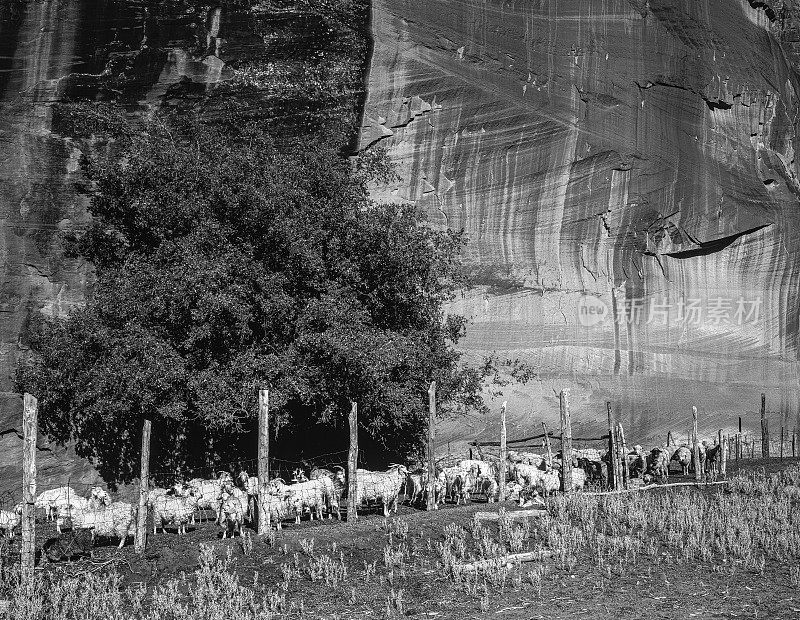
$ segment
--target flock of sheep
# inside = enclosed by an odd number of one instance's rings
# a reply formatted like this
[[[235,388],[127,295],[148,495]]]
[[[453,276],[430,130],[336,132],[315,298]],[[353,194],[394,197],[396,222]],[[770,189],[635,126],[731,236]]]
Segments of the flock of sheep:
[[[347,495],[347,482],[344,467],[330,469],[314,468],[307,478],[303,470],[295,469],[293,481],[288,484],[281,478],[270,480],[266,496],[259,493],[258,479],[241,471],[235,482],[230,473],[223,472],[215,479],[194,479],[165,488],[151,488],[148,493],[148,510],[152,512],[154,533],[168,526],[176,528],[179,534],[209,511],[215,513],[215,523],[222,527],[222,538],[242,533],[243,524],[253,521],[261,502],[278,530],[288,518],[298,523],[306,513],[310,519],[341,518],[340,505]],[[547,456],[513,450],[508,452],[505,478],[502,482],[499,458],[466,459],[439,466],[432,487],[437,507],[448,500],[456,504],[465,503],[475,495],[483,495],[490,503],[498,500],[501,483],[505,485],[505,497],[524,505],[561,488],[561,455]],[[59,533],[64,529],[89,532],[92,542],[96,536],[118,538],[120,549],[135,531],[137,507],[128,502],[112,501],[105,489],[94,487],[85,499],[69,486],[43,491],[36,497],[35,506],[44,511],[47,519],[54,520]],[[364,509],[381,506],[385,517],[396,511],[400,494],[413,507],[427,503],[428,477],[425,470],[408,471],[404,465],[393,465],[385,471],[357,470],[357,506]],[[668,480],[670,462],[678,462],[685,475],[693,464],[692,450],[687,446],[654,448],[648,453],[637,445],[627,456],[630,477],[663,483]],[[608,485],[608,453],[593,449],[573,450],[573,488],[580,491],[590,481],[605,489]],[[20,524],[23,505],[19,504],[12,510],[0,510],[0,528],[10,537]],[[720,451],[719,446],[709,446],[702,442],[700,466],[713,476]]]

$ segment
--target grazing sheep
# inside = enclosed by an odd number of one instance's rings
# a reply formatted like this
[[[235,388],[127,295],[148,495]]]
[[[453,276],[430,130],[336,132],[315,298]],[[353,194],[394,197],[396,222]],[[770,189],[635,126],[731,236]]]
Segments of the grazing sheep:
[[[251,516],[249,510],[249,499],[247,494],[239,488],[234,485],[231,481],[225,481],[222,485],[220,496],[217,500],[221,503],[227,501],[230,496],[234,497],[241,504],[244,517],[248,522],[251,521]],[[220,507],[220,515],[221,513],[221,505]]]
[[[48,520],[53,521],[59,508],[70,508],[84,509],[87,505],[87,500],[79,495],[72,487],[59,487],[58,488],[45,491],[37,495],[34,504],[36,508],[44,509]]]
[[[84,510],[76,509],[69,510],[68,520],[73,530],[90,530],[92,534],[92,542],[98,536],[120,538],[119,548],[123,547],[128,536],[135,535],[135,510],[131,504],[124,502],[113,502],[109,506],[98,509],[88,508]]]
[[[423,483],[423,471],[417,471],[412,473],[410,472],[407,474],[403,490],[405,496],[410,506],[414,506],[420,504],[424,498],[425,486]]]
[[[481,475],[477,480],[475,486],[475,491],[478,493],[484,494],[487,498],[488,503],[492,503],[497,500],[499,493],[499,485],[495,477],[491,475]]]
[[[445,496],[451,500],[455,499],[456,503],[459,503],[459,500],[463,495],[465,491],[464,487],[465,479],[469,471],[457,465],[443,468],[441,476],[444,476],[445,490]],[[466,489],[467,493],[470,490]]]
[[[97,486],[92,488],[88,500],[89,507],[94,508],[99,508],[105,506],[109,506],[111,503],[111,497],[105,490]]]
[[[645,473],[643,476],[643,481],[646,485],[653,481],[659,484],[667,484],[669,476],[669,460],[667,451],[659,447],[652,449],[647,458],[647,465]]]
[[[647,458],[643,450],[642,446],[637,444],[632,452],[627,455],[629,473],[631,478],[639,478],[644,474],[647,468]]]
[[[534,483],[526,486],[525,489],[534,489],[542,496],[546,497],[551,493],[560,490],[561,486],[561,480],[558,472],[554,470],[550,470],[541,473]],[[520,500],[523,497],[521,493]]]
[[[285,487],[286,498],[289,506],[294,510],[296,523],[300,522],[301,515],[308,510],[313,521],[315,513],[321,521],[323,508],[326,506],[327,485],[321,478],[313,481],[309,480],[289,485]]]
[[[247,510],[251,520],[256,512],[256,504],[259,493],[259,485],[258,478],[254,476],[249,476],[245,470],[239,473],[239,480],[241,487],[247,495]]]
[[[246,503],[244,504],[239,496],[233,493],[227,493],[224,497],[220,506],[220,516],[221,514],[220,524],[223,528],[223,540],[229,532],[232,539],[237,532],[242,536],[242,529],[245,518],[245,511]]]
[[[233,482],[230,480],[213,480],[196,478],[191,480],[185,485],[187,490],[197,498],[197,507],[199,511],[210,510],[214,510],[216,514],[215,523],[219,523],[220,516],[219,509],[220,504],[219,499],[222,492],[222,487],[224,482]]]
[[[524,487],[529,486],[535,486],[540,477],[544,474],[544,471],[538,466],[522,463],[516,463],[512,469],[512,476],[515,482]]]
[[[151,504],[153,512],[153,533],[156,534],[159,526],[164,533],[166,524],[177,526],[179,536],[186,533],[186,525],[191,522],[198,505],[198,499],[194,495],[182,496],[164,494],[156,497]]]
[[[681,446],[674,451],[671,458],[671,461],[677,461],[681,466],[683,475],[686,476],[689,472],[689,468],[693,459],[692,450],[686,446]]]
[[[14,535],[14,529],[18,527],[21,523],[21,509],[19,512],[6,510],[0,510],[0,530],[5,532],[7,538],[11,539]]]
[[[383,506],[384,516],[388,516],[392,510],[396,513],[399,492],[404,483],[408,472],[404,465],[392,465],[386,472],[380,472],[358,469],[356,480],[357,485],[356,506],[367,506],[370,502],[375,503],[380,502]]]
[[[274,523],[278,530],[282,529],[282,521],[286,519],[290,516],[291,508],[287,499],[282,497],[278,497],[274,495],[267,494],[263,497],[259,497],[259,501],[263,502],[271,523]]]
[[[329,518],[332,512],[336,512],[337,519],[341,519],[340,506],[341,500],[345,496],[346,484],[346,477],[344,467],[337,466],[332,470],[321,468],[313,468],[310,475],[310,480],[322,480],[326,486],[327,500],[327,507]],[[325,480],[331,481],[329,486]]]
[[[463,469],[471,472],[473,476],[473,480],[477,480],[480,476],[489,476],[498,478],[499,468],[498,464],[483,460],[478,460],[466,459],[458,462],[457,465]]]
[[[712,447],[706,447],[705,455],[706,455],[704,467],[705,467],[705,474],[708,479],[715,480],[718,472],[718,467],[721,456],[721,449],[719,445],[716,445]]]

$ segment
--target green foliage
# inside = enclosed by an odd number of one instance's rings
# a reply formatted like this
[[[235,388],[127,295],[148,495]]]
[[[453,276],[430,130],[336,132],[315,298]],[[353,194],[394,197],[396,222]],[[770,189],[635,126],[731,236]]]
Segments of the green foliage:
[[[352,164],[326,144],[297,141],[279,149],[259,130],[238,131],[155,119],[145,127],[116,136],[122,156],[84,162],[92,184],[94,225],[70,241],[71,251],[92,260],[98,276],[86,308],[63,320],[43,320],[31,327],[31,346],[38,353],[18,371],[18,388],[39,396],[41,428],[58,441],[76,440],[79,454],[95,460],[108,480],[129,480],[134,474],[142,416],[155,419],[159,465],[178,468],[207,463],[209,436],[224,462],[244,456],[236,438],[253,431],[258,387],[269,386],[275,424],[302,436],[306,425],[340,425],[351,399],[359,402],[361,424],[389,458],[418,450],[425,432],[427,383],[437,380],[443,413],[483,407],[479,392],[485,369],[463,368],[454,345],[466,329],[463,317],[444,315],[443,305],[461,283],[459,254],[465,240],[461,233],[433,230],[413,206],[373,204],[365,189],[371,175],[388,173],[380,159]],[[109,116],[94,127],[121,127]]]

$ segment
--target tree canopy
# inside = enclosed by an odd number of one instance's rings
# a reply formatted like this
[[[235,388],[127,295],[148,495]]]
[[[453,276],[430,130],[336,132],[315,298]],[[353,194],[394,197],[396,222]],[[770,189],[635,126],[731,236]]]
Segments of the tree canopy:
[[[444,306],[461,283],[459,255],[464,242],[463,233],[431,228],[413,205],[373,203],[367,195],[367,181],[388,171],[382,158],[347,160],[329,145],[301,140],[278,147],[262,131],[192,125],[158,118],[130,133],[115,127],[117,156],[85,160],[94,224],[70,240],[71,251],[93,261],[97,275],[86,306],[64,319],[40,319],[30,328],[31,357],[17,372],[18,387],[39,397],[41,429],[59,442],[75,441],[78,453],[94,460],[107,480],[122,481],[135,477],[142,417],[153,418],[159,445],[153,447],[161,468],[184,469],[243,457],[243,439],[255,429],[258,387],[268,386],[276,432],[302,437],[315,425],[336,429],[346,420],[350,400],[358,401],[361,427],[388,460],[412,454],[420,448],[426,429],[428,383],[436,379],[443,414],[483,407],[479,389],[485,370],[464,366],[455,345],[466,329],[463,317],[445,315]],[[329,434],[332,447],[347,445]]]

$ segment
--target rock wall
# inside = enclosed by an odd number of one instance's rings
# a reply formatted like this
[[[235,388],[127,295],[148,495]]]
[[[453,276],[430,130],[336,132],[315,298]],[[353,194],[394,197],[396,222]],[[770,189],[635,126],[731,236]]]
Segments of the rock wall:
[[[512,438],[538,428],[540,420],[557,421],[557,390],[570,387],[575,434],[595,434],[606,425],[605,401],[610,399],[632,442],[662,439],[668,429],[684,437],[696,404],[704,431],[733,427],[741,414],[746,428],[756,428],[761,392],[766,392],[771,425],[794,424],[798,410],[798,258],[800,223],[797,141],[798,98],[797,9],[788,3],[739,0],[463,0],[373,0],[374,45],[360,148],[383,145],[398,165],[401,182],[373,189],[377,199],[411,201],[425,209],[435,225],[466,229],[470,237],[468,256],[475,286],[451,305],[473,320],[463,347],[473,358],[492,353],[530,363],[539,375],[532,383],[507,387]],[[444,440],[496,439],[496,415],[440,429]]]

